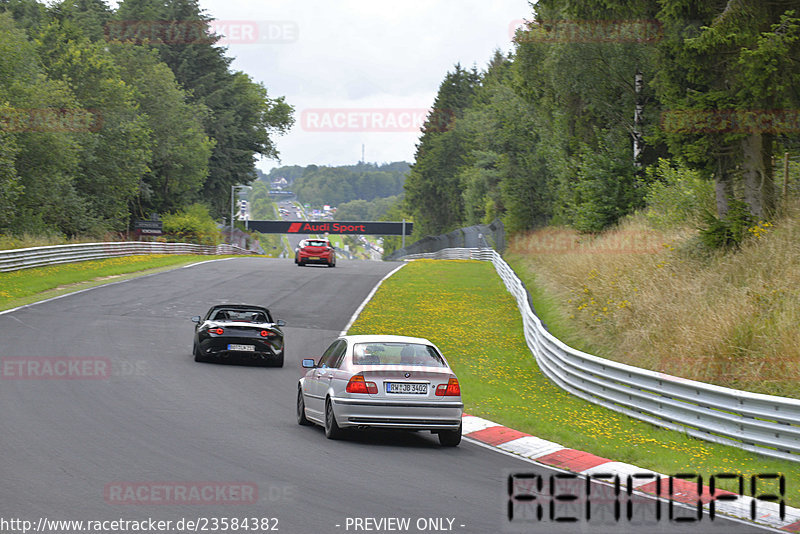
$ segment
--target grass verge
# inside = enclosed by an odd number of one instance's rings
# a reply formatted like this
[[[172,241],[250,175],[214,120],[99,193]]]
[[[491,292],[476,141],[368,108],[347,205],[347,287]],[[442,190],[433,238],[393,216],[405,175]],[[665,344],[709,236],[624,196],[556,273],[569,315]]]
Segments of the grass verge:
[[[255,233],[264,251],[265,256],[273,258],[279,257],[284,251],[284,243],[280,234],[267,234]]]
[[[106,238],[99,236],[86,236],[75,238],[67,238],[59,234],[46,234],[40,235],[34,234],[10,235],[0,234],[0,250],[5,250],[56,245],[87,243],[92,243],[106,240]],[[109,240],[113,240],[113,236],[107,236]]]
[[[767,394],[800,398],[800,329],[796,328],[800,318],[800,247],[800,205],[787,207],[787,214],[771,223],[763,221],[749,229],[751,234],[736,251],[710,251],[701,245],[695,229],[677,226],[668,231],[651,228],[642,216],[633,217],[597,236],[582,235],[565,228],[545,228],[512,237],[505,257],[529,288],[541,315],[557,336],[573,346],[622,363],[726,387]]]
[[[473,261],[448,261],[421,260],[412,262],[385,281],[350,329],[351,334],[381,333],[425,337],[441,348],[458,375],[467,412],[563,445],[666,474],[698,473],[707,481],[712,474],[734,473],[749,477],[762,473],[782,473],[787,479],[786,504],[800,507],[800,464],[766,458],[734,448],[698,440],[677,432],[662,429],[584,401],[556,387],[541,373],[523,338],[521,317],[514,301],[489,263]],[[734,486],[721,484],[725,488],[735,492]],[[763,491],[778,491],[765,485]]]
[[[226,256],[176,255],[138,255],[110,258],[106,259],[48,266],[0,273],[0,310],[13,308],[42,300],[111,282],[171,269],[183,265],[214,259],[218,259]]]

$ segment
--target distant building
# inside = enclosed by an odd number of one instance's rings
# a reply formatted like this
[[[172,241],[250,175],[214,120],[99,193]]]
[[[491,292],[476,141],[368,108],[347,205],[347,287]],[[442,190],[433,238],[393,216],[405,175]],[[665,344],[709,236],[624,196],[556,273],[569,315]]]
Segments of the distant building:
[[[287,186],[288,185],[288,181],[284,178],[283,177],[279,177],[273,180],[271,185],[272,189],[276,189],[280,190]]]

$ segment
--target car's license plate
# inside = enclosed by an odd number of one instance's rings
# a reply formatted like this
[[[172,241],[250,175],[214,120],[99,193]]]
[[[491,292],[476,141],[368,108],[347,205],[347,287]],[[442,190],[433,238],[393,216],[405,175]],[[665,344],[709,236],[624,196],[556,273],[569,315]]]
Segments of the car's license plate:
[[[409,383],[387,382],[386,385],[386,389],[387,393],[416,394],[427,394],[428,391],[427,386],[429,385],[422,383]]]
[[[318,260],[321,258],[317,256],[312,256],[308,258],[311,260]]]
[[[255,346],[253,345],[230,344],[229,344],[228,346],[228,350],[235,351],[255,351]]]

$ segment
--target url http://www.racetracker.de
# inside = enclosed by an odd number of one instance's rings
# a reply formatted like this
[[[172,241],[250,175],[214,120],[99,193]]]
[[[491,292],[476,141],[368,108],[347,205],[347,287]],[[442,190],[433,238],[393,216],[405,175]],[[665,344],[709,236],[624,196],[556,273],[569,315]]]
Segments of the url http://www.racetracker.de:
[[[184,518],[176,520],[160,520],[149,518],[138,520],[125,519],[101,520],[58,520],[41,517],[36,520],[0,517],[0,532],[19,532],[25,534],[29,532],[55,533],[70,532],[204,532],[227,531],[279,531],[279,519],[272,517],[206,517]]]

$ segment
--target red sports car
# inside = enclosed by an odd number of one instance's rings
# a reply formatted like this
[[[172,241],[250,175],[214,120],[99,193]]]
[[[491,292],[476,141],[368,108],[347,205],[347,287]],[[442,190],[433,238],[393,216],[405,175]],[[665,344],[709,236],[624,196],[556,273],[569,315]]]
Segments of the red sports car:
[[[335,251],[330,242],[325,239],[307,239],[300,242],[295,255],[295,263],[299,266],[304,266],[310,263],[324,264],[331,268],[336,266],[336,260]]]

